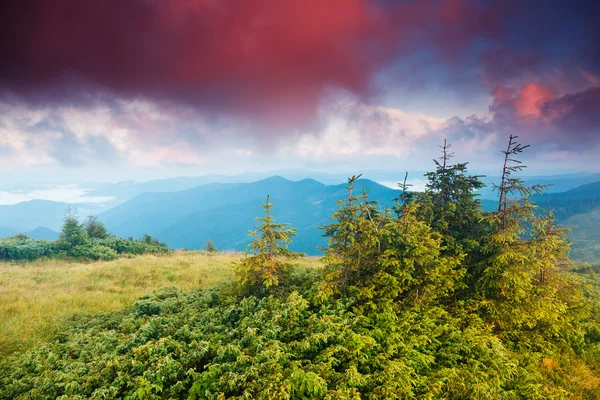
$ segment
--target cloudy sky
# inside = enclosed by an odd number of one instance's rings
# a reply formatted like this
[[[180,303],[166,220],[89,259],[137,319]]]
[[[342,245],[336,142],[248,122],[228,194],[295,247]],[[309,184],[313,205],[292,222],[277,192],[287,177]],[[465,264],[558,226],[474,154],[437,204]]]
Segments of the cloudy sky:
[[[511,133],[533,147],[525,157],[532,174],[600,170],[600,8],[597,1],[326,0],[4,0],[0,6],[0,169],[5,181],[25,182],[44,181],[69,182],[159,178],[170,176],[302,168],[325,171],[354,173],[371,170],[428,170],[444,137],[453,143],[457,161],[469,161],[477,172],[489,173],[500,169],[499,156]]]

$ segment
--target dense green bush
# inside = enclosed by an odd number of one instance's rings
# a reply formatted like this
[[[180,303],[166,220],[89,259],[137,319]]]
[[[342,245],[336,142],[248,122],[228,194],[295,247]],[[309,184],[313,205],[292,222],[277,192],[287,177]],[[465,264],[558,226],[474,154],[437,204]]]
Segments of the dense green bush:
[[[43,257],[51,257],[56,255],[59,253],[59,249],[53,243],[43,240],[35,240],[23,235],[18,235],[8,238],[0,239],[0,260],[31,260]]]
[[[400,303],[376,317],[355,314],[351,300],[318,303],[310,293],[293,291],[282,297],[248,297],[239,301],[227,294],[231,288],[183,293],[171,287],[142,298],[126,311],[81,318],[57,336],[57,342],[5,360],[0,366],[0,399],[112,398],[269,399],[377,399],[409,398],[456,399],[557,399],[575,397],[594,399],[599,395],[596,375],[569,346],[553,344],[534,335],[524,340],[527,344],[517,350],[512,344],[493,334],[484,322],[466,309],[452,314],[440,306],[404,309]],[[591,353],[587,356],[597,367],[598,343],[588,330],[566,336],[565,340],[581,344]]]
[[[103,245],[95,244],[89,244],[83,245],[76,246],[71,249],[70,254],[74,257],[78,258],[82,258],[94,260],[102,260],[106,261],[113,260],[117,258],[117,252],[113,249],[109,247]]]
[[[113,250],[118,254],[130,254],[134,255],[145,254],[153,254],[168,253],[169,249],[166,245],[158,243],[143,241],[137,241],[130,239],[124,239],[111,236],[104,239],[96,239],[90,240],[90,244],[107,247]]]
[[[83,226],[87,234],[88,238],[92,239],[94,238],[101,239],[106,239],[109,235],[105,226],[105,225],[100,222],[96,216],[89,216]]]
[[[85,224],[80,224],[74,211],[67,210],[60,237],[55,243],[43,240],[35,240],[21,234],[5,239],[0,239],[0,260],[32,260],[43,257],[72,257],[80,259],[101,260],[113,260],[119,255],[164,254],[170,251],[167,245],[146,234],[139,240],[118,238],[108,234],[103,224],[93,217],[88,218]]]

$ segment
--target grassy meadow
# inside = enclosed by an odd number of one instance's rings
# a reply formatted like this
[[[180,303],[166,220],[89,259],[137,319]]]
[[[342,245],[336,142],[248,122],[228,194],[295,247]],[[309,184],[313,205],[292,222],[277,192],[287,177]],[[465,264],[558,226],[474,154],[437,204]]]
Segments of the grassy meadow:
[[[186,290],[198,287],[205,288],[214,286],[218,281],[232,278],[231,265],[243,256],[237,253],[210,254],[202,252],[178,252],[168,255],[145,255],[105,262],[101,261],[84,263],[57,259],[46,259],[29,262],[0,262],[0,358],[15,352],[31,348],[47,340],[59,330],[64,321],[81,313],[93,313],[119,310],[128,306],[141,296],[163,287],[173,286]],[[320,266],[318,257],[309,257],[298,262],[305,266]]]

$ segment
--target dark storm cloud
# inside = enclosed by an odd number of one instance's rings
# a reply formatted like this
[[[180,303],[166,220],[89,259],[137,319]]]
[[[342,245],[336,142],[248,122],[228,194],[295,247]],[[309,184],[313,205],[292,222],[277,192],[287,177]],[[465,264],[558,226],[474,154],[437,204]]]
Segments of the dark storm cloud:
[[[600,143],[600,87],[568,95],[546,103],[542,107],[542,112],[543,116],[549,119],[555,128],[561,142],[567,148],[585,149],[590,146],[598,146]]]
[[[326,87],[336,86],[364,97],[372,93],[371,80],[374,74],[397,59],[427,46],[449,59],[458,59],[463,49],[482,37],[497,37],[501,30],[498,5],[483,7],[474,2],[440,1],[379,2],[367,0],[291,1],[269,0],[233,0],[217,2],[209,0],[135,0],[127,1],[61,0],[55,1],[9,0],[4,2],[0,24],[0,53],[4,55],[0,68],[0,86],[32,101],[48,102],[89,100],[90,95],[111,93],[118,97],[131,98],[169,99],[188,103],[200,108],[261,117],[301,119],[313,115]]]
[[[10,1],[3,6],[1,53],[7,57],[0,67],[0,75],[4,87],[35,100],[47,101],[78,98],[81,93],[105,90],[123,97],[169,98],[213,109],[225,108],[240,113],[260,113],[267,109],[301,115],[312,112],[325,85],[334,84],[360,94],[367,94],[370,75],[394,56],[393,50],[397,28],[378,6],[366,1],[332,0],[323,8],[320,1],[295,2],[236,0],[223,2],[179,0],[167,1],[144,0],[120,1],[60,0],[47,2],[29,1]]]
[[[485,119],[475,116],[463,118],[456,117],[449,119],[440,134],[454,140],[476,137],[480,140],[494,136],[501,142],[511,134],[521,136],[527,143],[536,145],[537,151],[543,152],[550,148],[555,149],[583,153],[600,151],[600,86],[563,96],[559,96],[549,88],[541,85],[527,84],[518,89],[499,87],[494,90],[494,103],[490,106],[491,118]]]
[[[480,57],[481,63],[483,67],[483,79],[491,84],[503,83],[514,78],[521,78],[524,76],[530,76],[538,73],[542,64],[543,56],[540,54],[520,51],[504,47],[505,48],[489,49],[484,50]]]
[[[525,135],[535,142],[551,141],[566,148],[582,149],[599,143],[597,110],[600,79],[600,7],[597,1],[581,1],[361,0],[168,0],[7,0],[0,3],[0,100],[32,109],[50,109],[47,118],[34,125],[16,122],[31,139],[44,133],[52,147],[52,158],[66,165],[81,165],[87,158],[113,160],[121,156],[114,143],[124,152],[155,151],[148,161],[168,159],[183,147],[209,152],[226,144],[250,149],[253,139],[262,140],[259,151],[272,152],[282,143],[303,134],[323,135],[332,114],[344,119],[352,130],[358,130],[363,144],[384,148],[396,138],[427,137],[438,128],[402,127],[409,117],[394,117],[378,109],[381,93],[400,97],[405,86],[417,91],[428,85],[450,99],[474,99],[464,107],[470,115],[473,105],[491,92],[489,115],[457,116],[446,121],[444,133],[455,140],[482,141],[512,133]],[[51,109],[64,107],[77,110],[108,108],[110,116],[98,123],[104,128],[90,135],[67,128]],[[152,103],[162,114],[154,119],[154,111],[139,112],[126,105],[137,101]],[[341,98],[349,93],[356,105],[336,108]],[[110,130],[114,126],[127,131],[122,144]],[[419,109],[417,115],[449,115],[433,109]],[[396,79],[381,80],[380,72]]]

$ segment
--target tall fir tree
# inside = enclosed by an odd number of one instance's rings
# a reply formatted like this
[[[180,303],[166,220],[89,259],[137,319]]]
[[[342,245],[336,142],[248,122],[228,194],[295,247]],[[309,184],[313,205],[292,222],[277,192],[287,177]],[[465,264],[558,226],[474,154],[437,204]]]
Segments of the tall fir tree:
[[[321,290],[322,297],[340,296],[355,299],[358,311],[364,312],[388,310],[396,304],[429,304],[453,291],[461,273],[456,268],[460,258],[441,255],[441,236],[415,217],[418,204],[412,203],[405,205],[401,217],[395,217],[389,209],[380,212],[375,202],[369,200],[365,189],[359,197],[354,193],[356,181],[360,176],[354,176],[348,180],[348,197],[338,202],[339,206],[332,216],[332,222],[324,227],[329,245],[323,259],[328,271]]]
[[[89,238],[101,239],[105,239],[109,236],[108,232],[104,224],[95,216],[90,215],[84,224],[84,228]]]
[[[68,208],[65,213],[64,221],[61,230],[60,236],[58,241],[60,246],[65,250],[69,250],[74,247],[86,244],[88,239],[87,234],[83,226],[79,221],[77,214],[77,210],[75,209]]]
[[[484,187],[484,183],[480,180],[481,176],[468,174],[467,167],[468,163],[449,164],[455,153],[449,151],[451,145],[445,140],[442,148],[442,155],[439,161],[434,159],[436,170],[425,174],[428,180],[425,193],[420,201],[428,207],[421,207],[421,217],[431,224],[433,229],[443,235],[445,249],[459,255],[462,252],[471,252],[475,250],[481,235],[481,222],[483,215],[481,205],[476,191]]]
[[[485,256],[480,265],[481,274],[478,284],[481,295],[483,315],[499,330],[530,329],[544,330],[551,333],[569,325],[568,311],[570,307],[581,301],[581,293],[574,288],[564,271],[574,265],[569,258],[570,245],[567,240],[567,230],[556,225],[553,215],[549,212],[540,209],[531,202],[530,196],[543,190],[544,186],[538,185],[528,186],[520,179],[511,175],[526,167],[515,157],[527,148],[516,141],[517,137],[510,135],[507,150],[503,151],[505,156],[501,182],[496,188],[499,194],[498,211],[488,217],[492,230],[484,239],[483,252]]]
[[[276,204],[270,203],[270,196],[267,196],[266,202],[261,206],[264,211],[264,217],[254,218],[261,223],[248,233],[253,239],[249,246],[251,253],[235,266],[236,277],[245,294],[253,295],[261,297],[270,294],[273,288],[278,286],[289,274],[292,268],[292,261],[302,256],[302,254],[291,251],[287,248],[296,232],[296,228],[288,228],[289,223],[276,223],[271,211]]]

